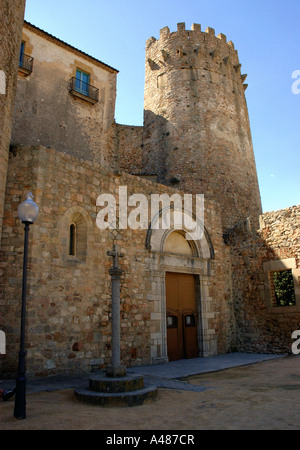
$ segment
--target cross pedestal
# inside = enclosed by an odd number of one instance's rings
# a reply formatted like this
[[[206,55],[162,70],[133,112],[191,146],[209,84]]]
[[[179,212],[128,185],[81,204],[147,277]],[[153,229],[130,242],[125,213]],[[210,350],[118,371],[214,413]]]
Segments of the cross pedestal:
[[[119,265],[119,258],[125,256],[120,253],[118,245],[114,245],[114,248],[112,252],[107,252],[107,255],[113,257],[113,268],[108,271],[111,277],[112,287],[112,337],[111,344],[112,356],[111,365],[107,366],[106,371],[106,375],[109,377],[122,377],[126,375],[126,367],[123,365],[121,365],[120,354],[120,279],[123,272]]]
[[[120,278],[123,272],[119,266],[119,258],[124,256],[120,253],[118,245],[114,245],[113,252],[107,252],[108,256],[113,256],[113,268],[109,271],[112,282],[112,356],[111,365],[106,367],[106,373],[102,373],[91,376],[89,380],[89,388],[83,388],[75,389],[74,393],[77,400],[82,402],[105,407],[118,406],[132,406],[141,405],[146,401],[148,402],[156,399],[158,394],[157,386],[144,386],[144,376],[132,373],[126,373],[126,367],[120,363]]]

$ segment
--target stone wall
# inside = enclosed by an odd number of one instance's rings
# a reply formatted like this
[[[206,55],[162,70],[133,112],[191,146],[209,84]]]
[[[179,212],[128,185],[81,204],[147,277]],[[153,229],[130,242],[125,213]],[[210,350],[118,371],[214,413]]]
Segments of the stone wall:
[[[143,136],[143,127],[115,124],[116,133],[118,162],[120,170],[132,174],[142,174],[143,172],[142,158]]]
[[[0,6],[0,103],[0,240],[1,242],[2,222],[7,170],[8,155],[11,133],[12,118],[17,77],[17,70],[20,51],[22,25],[24,16],[25,0],[2,0]]]
[[[260,217],[261,228],[260,226],[260,234],[264,241],[269,252],[268,255],[268,259],[278,259],[295,258],[297,263],[297,267],[300,267],[300,205],[265,213]]]
[[[0,294],[6,315],[0,326],[7,333],[7,354],[4,360],[6,374],[13,374],[16,368],[19,334],[23,240],[23,228],[17,217],[17,207],[28,191],[32,191],[40,210],[38,218],[30,228],[27,309],[27,342],[28,352],[27,363],[29,375],[42,376],[62,372],[80,372],[89,371],[92,365],[100,366],[110,361],[111,318],[110,279],[108,271],[113,262],[105,253],[112,249],[113,243],[119,244],[125,256],[120,263],[123,269],[121,301],[121,348],[123,364],[130,365],[150,363],[166,358],[165,313],[163,309],[163,274],[169,270],[195,274],[200,281],[201,291],[200,295],[203,320],[203,336],[206,355],[227,352],[234,338],[234,324],[229,279],[229,253],[223,243],[221,220],[217,205],[207,200],[205,211],[205,225],[214,249],[214,260],[209,255],[191,259],[175,255],[164,255],[161,250],[156,251],[146,248],[147,230],[100,230],[96,225],[96,219],[99,209],[96,204],[99,194],[107,193],[118,195],[119,186],[127,186],[129,196],[135,193],[143,193],[149,198],[150,193],[166,193],[170,195],[178,191],[141,178],[124,174],[118,175],[108,172],[99,165],[44,147],[21,146],[12,150],[10,159],[0,264],[1,276]],[[69,227],[73,222],[80,228],[80,252],[75,256],[69,255]]]
[[[235,300],[235,307],[237,322],[237,336],[238,348],[243,351],[276,353],[291,352],[292,341],[291,336],[293,331],[300,329],[300,231],[300,205],[264,214],[260,217],[261,227],[257,233],[248,234],[241,232],[232,237],[231,253],[233,268],[233,296]],[[285,270],[291,268],[294,280],[294,288],[296,296],[296,305],[280,307],[272,305],[270,279],[270,272],[274,270]]]
[[[17,78],[17,70],[20,51],[22,25],[24,16],[25,0],[1,0],[0,7],[0,245],[1,243],[3,218],[7,173],[9,149],[11,135],[13,112]],[[0,299],[0,324],[3,320],[3,304]],[[2,365],[2,355],[0,355],[0,372]]]

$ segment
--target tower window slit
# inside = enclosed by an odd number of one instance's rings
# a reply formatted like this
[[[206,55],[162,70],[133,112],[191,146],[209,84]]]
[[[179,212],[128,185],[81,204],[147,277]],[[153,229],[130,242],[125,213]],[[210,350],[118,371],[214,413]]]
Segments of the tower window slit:
[[[69,255],[74,256],[75,256],[76,252],[76,226],[75,224],[71,224],[70,227],[69,245]]]

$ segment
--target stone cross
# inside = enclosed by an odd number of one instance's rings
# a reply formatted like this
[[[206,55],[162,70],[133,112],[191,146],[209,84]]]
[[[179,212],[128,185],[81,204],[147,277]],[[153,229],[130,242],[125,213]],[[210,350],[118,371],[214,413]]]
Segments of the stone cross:
[[[113,269],[119,269],[119,257],[124,257],[124,254],[120,253],[119,250],[119,246],[115,244],[112,251],[107,252],[107,255],[113,257]]]
[[[120,251],[118,245],[114,245],[113,250],[108,252],[107,251],[107,255],[113,257],[113,268],[109,270],[112,282],[112,351],[112,356],[111,365],[106,367],[106,375],[109,377],[122,377],[126,375],[126,366],[121,365],[120,358],[120,278],[123,272],[119,265],[119,258],[124,256]]]

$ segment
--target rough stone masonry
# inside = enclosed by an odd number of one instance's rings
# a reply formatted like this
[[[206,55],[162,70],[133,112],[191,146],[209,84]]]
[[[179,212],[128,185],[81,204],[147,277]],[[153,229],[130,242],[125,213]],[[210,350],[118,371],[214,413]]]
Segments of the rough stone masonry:
[[[18,206],[28,192],[32,192],[41,212],[30,231],[28,278],[27,365],[29,376],[45,376],[58,373],[88,372],[95,368],[104,368],[111,363],[112,312],[110,276],[111,258],[106,254],[117,244],[124,256],[120,262],[120,364],[127,366],[167,362],[171,334],[174,346],[179,335],[188,346],[188,326],[182,334],[172,332],[179,314],[195,318],[197,354],[202,357],[236,351],[281,353],[290,351],[292,331],[300,329],[299,260],[299,206],[261,215],[261,204],[245,94],[246,78],[233,43],[210,27],[203,32],[197,23],[189,31],[182,22],[173,33],[167,26],[161,30],[159,39],[152,37],[146,42],[144,126],[140,127],[120,125],[114,122],[117,70],[27,22],[22,26],[23,2],[3,1],[0,7],[5,26],[1,28],[0,53],[1,89],[7,92],[1,95],[1,158],[0,203],[4,209],[0,257],[0,329],[6,333],[7,352],[1,359],[5,375],[14,376],[17,365],[23,236],[22,225],[17,216]],[[119,205],[119,186],[126,186],[128,195],[143,194],[149,203],[152,194],[166,195],[205,194],[204,216],[200,219],[204,235],[199,239],[189,241],[189,229],[152,229],[150,213],[148,229],[99,229],[96,222],[99,206],[96,201],[101,194],[110,194]],[[166,279],[169,272],[194,277],[194,311],[184,311],[184,294],[180,311],[170,311],[166,289]],[[272,272],[276,270],[290,270],[293,278],[296,304],[277,308],[272,301]],[[32,71],[25,73],[19,70],[17,86],[12,81],[17,73],[21,33],[26,52],[33,61]],[[98,89],[98,95],[90,99],[89,90],[70,89],[70,82],[79,72],[89,75],[91,89]],[[190,218],[196,217],[192,207],[187,213]],[[165,212],[162,206],[159,213],[161,221]],[[11,118],[13,114],[13,125],[10,139]],[[168,211],[174,211],[175,205],[170,205]]]

